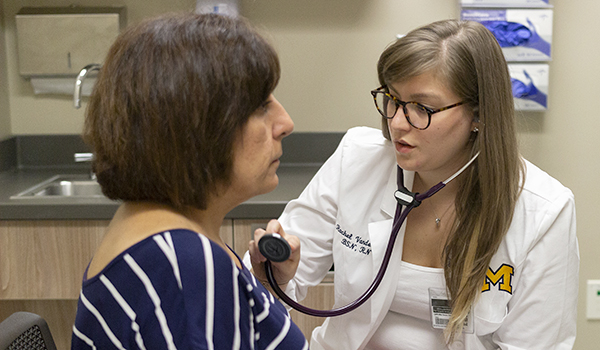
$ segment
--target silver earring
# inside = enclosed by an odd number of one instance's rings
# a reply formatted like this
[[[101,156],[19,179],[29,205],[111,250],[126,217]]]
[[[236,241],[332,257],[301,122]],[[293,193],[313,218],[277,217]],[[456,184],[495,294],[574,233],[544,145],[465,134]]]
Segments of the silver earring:
[[[479,132],[479,130],[476,126],[472,131],[472,132],[477,133]]]

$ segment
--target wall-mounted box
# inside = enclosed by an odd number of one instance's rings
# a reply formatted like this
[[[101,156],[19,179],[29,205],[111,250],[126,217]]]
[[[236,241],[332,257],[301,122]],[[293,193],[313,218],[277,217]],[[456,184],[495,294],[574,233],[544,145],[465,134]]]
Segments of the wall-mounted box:
[[[549,73],[549,64],[535,64],[531,63],[515,64],[512,63],[508,65],[511,78],[513,95],[516,110],[531,111],[545,111],[548,107]]]
[[[479,6],[510,7],[545,7],[552,6],[549,4],[549,0],[460,0],[460,4],[463,6]]]
[[[20,74],[26,77],[37,76],[75,76],[86,65],[90,63],[102,63],[109,49],[121,30],[126,24],[126,14],[125,7],[68,7],[62,8],[54,7],[40,8],[24,7],[16,14],[17,41],[19,69]]]
[[[553,9],[496,9],[474,8],[465,9],[463,8],[461,12],[461,19],[480,22],[494,34],[500,45],[507,61],[551,61],[551,56]]]

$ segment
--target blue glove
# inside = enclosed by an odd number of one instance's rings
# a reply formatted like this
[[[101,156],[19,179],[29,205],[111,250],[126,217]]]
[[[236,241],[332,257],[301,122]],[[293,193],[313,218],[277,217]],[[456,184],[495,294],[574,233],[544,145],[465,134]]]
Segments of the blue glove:
[[[503,21],[483,21],[482,24],[493,33],[501,47],[508,47],[521,46],[525,43],[528,42],[532,35],[532,33],[529,28],[519,23]]]
[[[528,18],[527,20],[529,27],[519,23],[504,21],[483,21],[481,22],[487,29],[491,31],[498,41],[501,47],[512,47],[517,46],[534,48],[548,56],[550,56],[550,44],[544,40],[538,35],[532,22]]]
[[[530,77],[526,71],[522,71],[528,80],[527,84],[515,78],[511,78],[512,86],[512,93],[515,98],[525,99],[533,101],[547,108],[547,95],[540,91],[534,86],[532,81]]]
[[[532,22],[527,17],[527,22],[530,27],[532,35],[531,38],[522,46],[533,48],[540,52],[544,53],[545,55],[550,57],[551,45],[543,39],[538,35]]]

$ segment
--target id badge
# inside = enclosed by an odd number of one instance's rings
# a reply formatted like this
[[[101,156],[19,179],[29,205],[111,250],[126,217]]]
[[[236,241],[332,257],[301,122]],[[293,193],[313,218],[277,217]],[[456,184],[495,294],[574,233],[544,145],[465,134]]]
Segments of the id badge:
[[[429,288],[430,314],[433,329],[445,329],[449,322],[451,315],[451,306],[445,289],[433,288]],[[463,333],[467,333],[471,334],[474,333],[474,329],[472,313],[472,307],[464,322],[463,329]]]

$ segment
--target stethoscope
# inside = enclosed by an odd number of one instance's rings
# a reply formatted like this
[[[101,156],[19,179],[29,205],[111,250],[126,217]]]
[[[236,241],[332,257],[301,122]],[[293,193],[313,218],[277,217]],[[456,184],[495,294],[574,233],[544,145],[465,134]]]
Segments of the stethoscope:
[[[344,306],[330,310],[317,310],[306,307],[293,300],[284,293],[279,287],[273,275],[271,261],[280,262],[287,260],[291,253],[291,249],[286,240],[276,233],[265,234],[259,241],[258,245],[261,253],[264,257],[268,259],[265,263],[265,270],[267,278],[274,292],[278,295],[280,299],[293,308],[301,312],[312,316],[325,317],[330,317],[342,315],[354,310],[360,306],[370,298],[377,289],[383,278],[388,266],[396,239],[400,229],[410,211],[420,205],[423,200],[431,197],[464,171],[478,156],[479,151],[459,170],[447,179],[435,185],[424,193],[413,193],[404,186],[403,171],[398,165],[397,174],[397,181],[398,189],[394,194],[397,204],[390,237],[382,263],[376,276],[369,288],[356,300]]]

